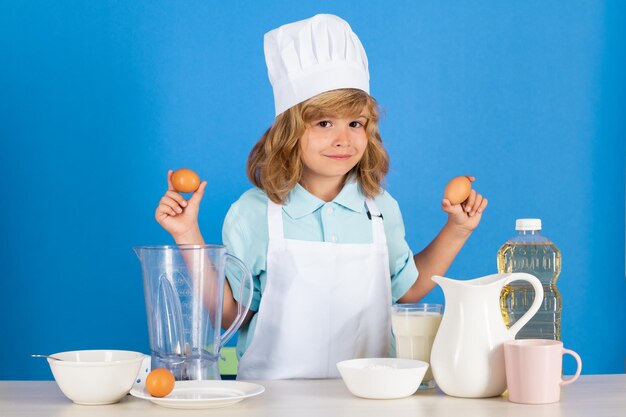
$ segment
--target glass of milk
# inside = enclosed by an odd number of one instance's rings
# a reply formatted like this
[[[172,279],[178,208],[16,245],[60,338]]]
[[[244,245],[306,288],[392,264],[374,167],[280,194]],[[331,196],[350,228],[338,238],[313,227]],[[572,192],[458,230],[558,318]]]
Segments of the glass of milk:
[[[442,316],[442,304],[415,303],[413,304],[396,304],[392,306],[392,330],[395,340],[397,358],[421,360],[430,364],[430,357],[433,344]],[[429,367],[420,386],[420,389],[430,389],[436,386],[432,373]]]

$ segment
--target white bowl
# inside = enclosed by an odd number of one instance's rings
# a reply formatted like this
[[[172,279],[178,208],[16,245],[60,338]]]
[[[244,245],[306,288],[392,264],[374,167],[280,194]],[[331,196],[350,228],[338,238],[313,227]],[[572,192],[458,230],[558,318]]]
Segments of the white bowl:
[[[87,405],[109,404],[117,402],[129,392],[136,378],[145,355],[139,352],[116,350],[80,350],[57,353],[50,355],[62,360],[47,359],[52,373],[63,394],[75,403]]]
[[[416,360],[393,358],[363,358],[344,361],[337,363],[337,367],[347,387],[354,396],[373,399],[390,399],[407,397],[415,393],[419,387],[428,367],[428,363]]]

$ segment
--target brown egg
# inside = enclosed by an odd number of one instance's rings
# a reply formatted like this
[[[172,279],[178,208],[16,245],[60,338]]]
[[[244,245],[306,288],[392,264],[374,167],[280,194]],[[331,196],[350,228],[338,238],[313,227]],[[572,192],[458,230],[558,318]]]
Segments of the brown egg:
[[[145,382],[146,390],[154,397],[165,397],[174,389],[175,383],[175,378],[170,370],[162,368],[158,368],[151,371],[147,376]]]
[[[444,198],[448,199],[452,205],[460,204],[466,200],[469,196],[471,192],[471,181],[465,176],[459,176],[452,179],[446,186],[444,192]]]
[[[201,182],[199,176],[193,171],[189,169],[183,168],[172,173],[171,180],[173,186],[176,191],[184,193],[188,193],[195,192],[199,187]]]

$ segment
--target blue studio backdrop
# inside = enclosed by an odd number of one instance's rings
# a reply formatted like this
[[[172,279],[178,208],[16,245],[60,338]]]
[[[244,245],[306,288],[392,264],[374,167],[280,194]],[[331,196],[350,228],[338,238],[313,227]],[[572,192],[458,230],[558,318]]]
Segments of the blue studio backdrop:
[[[490,200],[482,222],[446,275],[463,280],[496,272],[496,251],[513,234],[516,217],[540,217],[546,233],[562,250],[563,268],[558,284],[563,300],[562,337],[566,346],[583,356],[583,373],[624,373],[626,350],[624,182],[626,83],[626,5],[619,1],[352,1],[278,1],[238,2],[198,1],[27,1],[4,1],[0,6],[0,54],[1,226],[0,379],[52,379],[46,362],[29,358],[29,353],[50,353],[76,349],[111,348],[149,352],[140,265],[131,249],[133,245],[173,243],[154,219],[154,210],[166,187],[166,170],[189,166],[209,182],[201,210],[200,224],[207,242],[220,243],[222,221],[231,203],[250,186],[245,174],[247,153],[273,120],[273,99],[263,56],[263,33],[280,25],[326,12],[346,18],[364,44],[370,61],[371,91],[385,111],[380,130],[392,160],[386,186],[402,207],[408,242],[416,253],[431,241],[447,219],[439,207],[444,186],[453,175],[476,175],[475,187]],[[439,288],[427,296],[426,301],[444,302]],[[565,373],[574,372],[573,360],[566,359]]]

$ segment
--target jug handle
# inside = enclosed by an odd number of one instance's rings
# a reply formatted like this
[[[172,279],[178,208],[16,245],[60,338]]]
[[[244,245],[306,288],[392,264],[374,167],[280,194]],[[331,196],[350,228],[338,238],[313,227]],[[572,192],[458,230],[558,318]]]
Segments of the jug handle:
[[[249,310],[251,304],[253,291],[253,283],[251,274],[243,262],[233,255],[226,254],[226,261],[231,261],[241,270],[247,281],[250,290],[244,307],[242,307],[242,303],[238,303],[238,310],[236,318],[229,328],[222,334],[220,341],[220,349],[224,346],[226,342],[232,338],[236,330],[238,330]],[[239,295],[239,299],[243,301],[243,296],[246,285],[241,285]]]
[[[505,280],[503,285],[506,285],[513,281],[521,280],[526,281],[531,284],[535,292],[533,303],[525,314],[510,327],[508,331],[513,339],[518,332],[535,314],[539,309],[543,301],[544,295],[543,286],[539,280],[539,279],[532,275],[527,273],[513,273]]]

